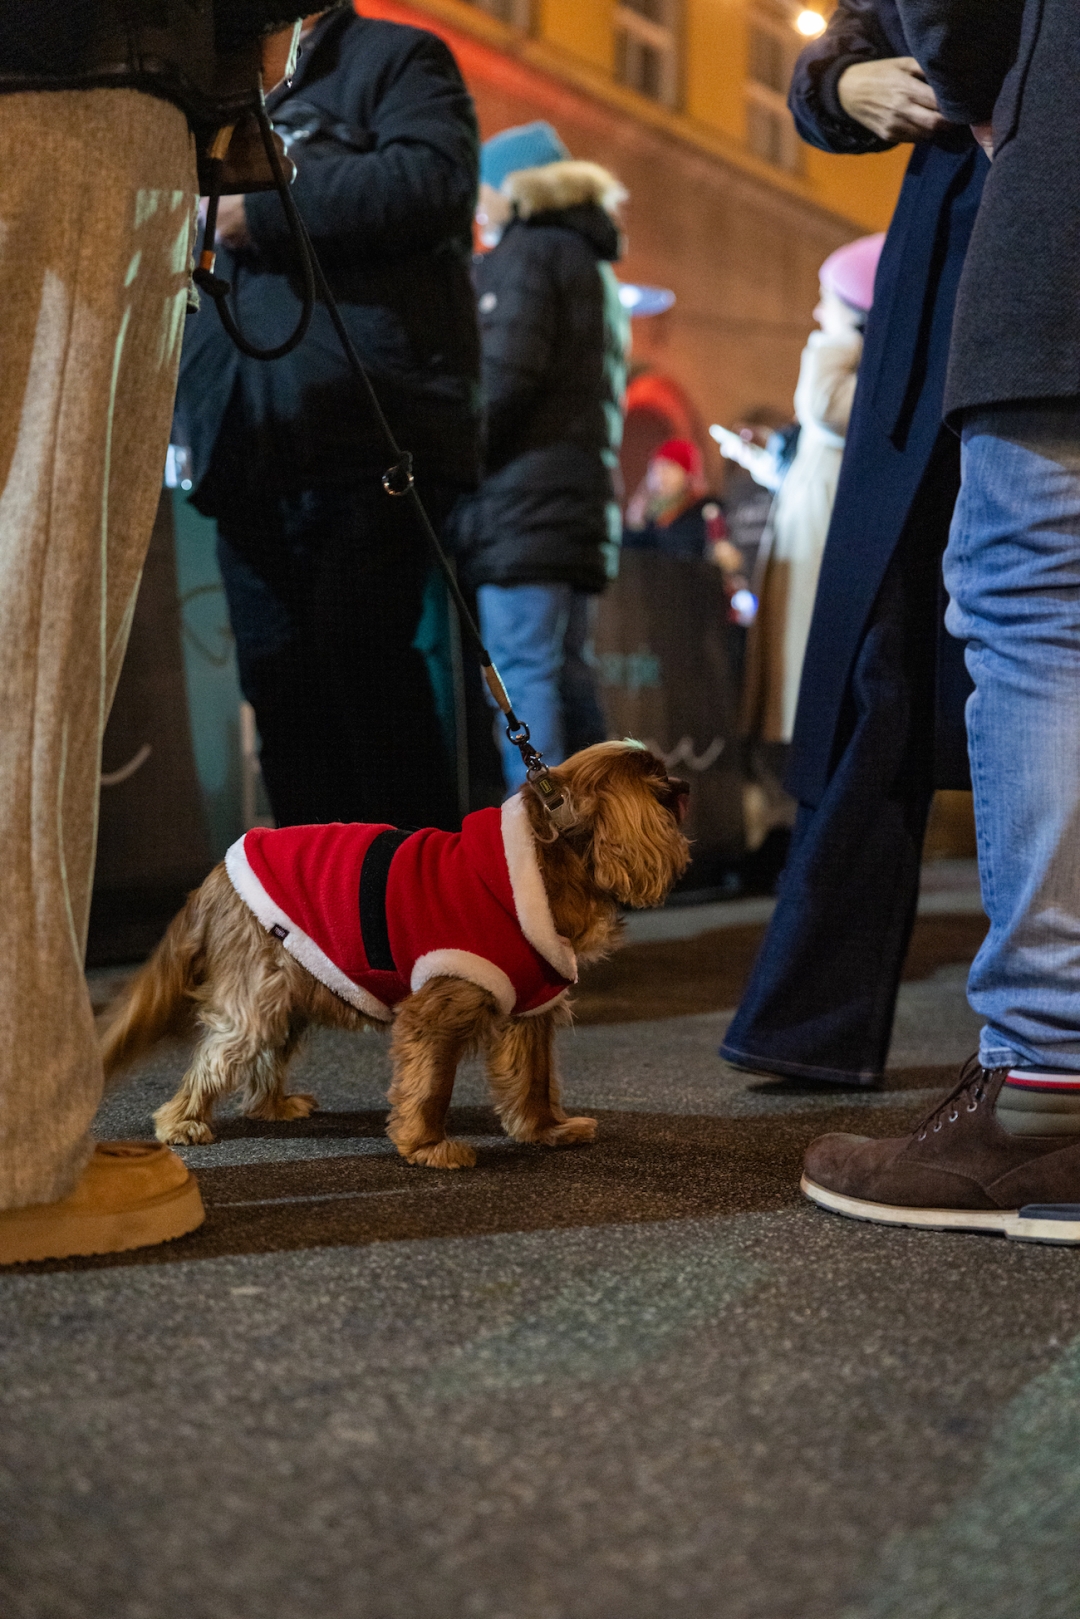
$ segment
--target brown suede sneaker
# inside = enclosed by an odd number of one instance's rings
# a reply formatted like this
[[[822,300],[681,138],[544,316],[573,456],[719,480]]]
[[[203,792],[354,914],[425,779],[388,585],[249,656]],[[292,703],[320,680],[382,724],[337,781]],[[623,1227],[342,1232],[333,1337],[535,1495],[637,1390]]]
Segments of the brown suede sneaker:
[[[1009,1134],[995,1118],[995,1103],[1009,1070],[985,1070],[972,1058],[963,1068],[957,1087],[908,1137],[879,1140],[847,1134],[828,1134],[812,1143],[805,1156],[801,1188],[807,1197],[832,1212],[879,1223],[943,1230],[990,1232],[1021,1240],[1063,1244],[1080,1243],[1080,1137],[1038,1136]]]
[[[59,1201],[0,1211],[0,1265],[122,1251],[173,1240],[197,1228],[206,1218],[197,1182],[182,1160],[166,1147],[152,1142],[131,1141],[99,1143],[71,1195]]]

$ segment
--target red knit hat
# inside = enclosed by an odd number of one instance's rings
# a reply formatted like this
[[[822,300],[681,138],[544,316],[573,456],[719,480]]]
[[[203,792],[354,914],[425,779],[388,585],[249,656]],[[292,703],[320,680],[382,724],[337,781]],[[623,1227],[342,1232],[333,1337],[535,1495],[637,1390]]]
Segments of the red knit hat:
[[[650,461],[661,459],[669,461],[683,468],[691,478],[701,478],[703,470],[702,456],[698,448],[692,441],[682,438],[672,438],[661,444],[650,456]]]

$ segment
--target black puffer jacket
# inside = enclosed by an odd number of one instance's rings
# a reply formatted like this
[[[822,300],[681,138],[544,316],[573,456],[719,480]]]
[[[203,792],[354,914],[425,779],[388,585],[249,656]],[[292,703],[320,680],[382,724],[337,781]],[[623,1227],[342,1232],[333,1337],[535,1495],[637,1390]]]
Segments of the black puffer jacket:
[[[470,274],[472,218],[477,186],[478,138],[472,101],[448,47],[427,31],[358,16],[346,10],[321,21],[306,41],[293,83],[274,92],[266,102],[275,126],[314,134],[290,147],[298,168],[293,192],[349,330],[400,443],[415,454],[417,471],[473,486],[479,457],[479,344]],[[187,324],[177,397],[176,439],[192,448],[196,506],[219,519],[252,488],[278,494],[379,478],[389,457],[368,407],[359,399],[325,306],[318,304],[308,334],[291,354],[268,364],[242,356],[228,338],[207,299]],[[300,306],[295,252],[279,197],[266,193],[245,199],[252,249],[219,256],[218,271],[233,283],[233,300],[244,333],[261,346],[279,342],[295,325]]]
[[[562,582],[596,593],[617,573],[621,529],[613,479],[621,437],[628,327],[611,264],[620,254],[619,234],[610,212],[624,194],[611,176],[595,165],[568,161],[517,173],[506,183],[518,210],[497,247],[481,259],[476,270],[486,422],[485,477],[480,489],[455,515],[455,539],[464,574],[471,585]]]
[[[672,520],[665,524],[650,519],[641,528],[624,527],[622,541],[625,549],[657,550],[669,555],[691,560],[707,559],[713,542],[727,536],[716,496],[706,495],[692,502]]]

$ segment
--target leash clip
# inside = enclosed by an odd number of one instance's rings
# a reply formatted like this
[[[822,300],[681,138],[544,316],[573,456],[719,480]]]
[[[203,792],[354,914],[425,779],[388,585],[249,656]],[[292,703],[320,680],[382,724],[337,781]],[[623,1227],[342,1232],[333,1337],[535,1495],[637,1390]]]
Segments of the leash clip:
[[[529,727],[519,720],[516,730],[509,723],[506,728],[507,738],[518,748],[525,766],[527,784],[537,795],[557,832],[565,831],[576,825],[576,816],[570,803],[562,789],[552,776],[542,757],[529,742]]]

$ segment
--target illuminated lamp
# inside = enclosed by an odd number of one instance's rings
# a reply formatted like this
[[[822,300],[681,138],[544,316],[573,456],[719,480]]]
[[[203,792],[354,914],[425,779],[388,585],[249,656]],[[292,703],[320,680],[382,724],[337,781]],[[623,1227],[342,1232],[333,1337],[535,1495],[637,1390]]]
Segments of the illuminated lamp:
[[[802,35],[808,38],[814,38],[820,35],[826,28],[826,19],[817,11],[806,7],[798,13],[794,21],[794,27]]]

